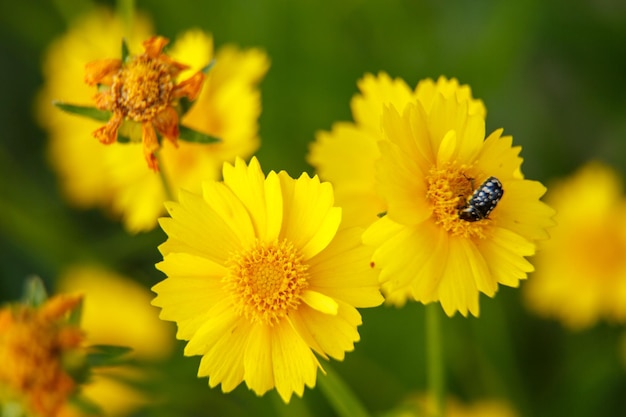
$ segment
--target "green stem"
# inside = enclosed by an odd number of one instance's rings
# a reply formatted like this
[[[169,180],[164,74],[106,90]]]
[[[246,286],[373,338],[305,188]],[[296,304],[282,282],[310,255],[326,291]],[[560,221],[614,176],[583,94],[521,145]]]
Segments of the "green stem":
[[[445,405],[445,382],[443,360],[443,350],[441,332],[440,310],[441,308],[438,303],[432,303],[426,306],[426,344],[427,374],[429,395],[434,405],[434,413],[432,417],[443,417]]]
[[[339,417],[370,417],[366,409],[349,387],[331,367],[325,364],[326,376],[323,375],[318,378],[318,384],[321,391],[332,406]]]
[[[164,167],[162,162],[162,158],[160,157],[160,153],[157,151],[155,154],[157,158],[159,169],[158,175],[160,177],[163,188],[165,195],[166,201],[175,201],[174,196],[166,175],[164,171]]]

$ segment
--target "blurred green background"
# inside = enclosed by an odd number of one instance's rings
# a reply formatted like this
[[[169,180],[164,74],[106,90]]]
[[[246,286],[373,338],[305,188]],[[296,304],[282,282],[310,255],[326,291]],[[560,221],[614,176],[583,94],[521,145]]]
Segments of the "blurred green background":
[[[261,85],[263,110],[260,120],[261,148],[257,154],[265,170],[286,170],[293,175],[312,170],[303,159],[317,130],[329,130],[334,121],[351,120],[349,101],[356,92],[356,81],[367,72],[385,71],[413,86],[422,78],[446,75],[471,85],[475,97],[485,100],[488,132],[503,127],[523,149],[525,175],[549,185],[551,180],[567,174],[589,159],[602,159],[622,173],[626,172],[626,3],[622,0],[480,1],[390,0],[248,1],[138,0],[136,8],[152,16],[158,33],[171,38],[193,26],[212,32],[217,46],[228,43],[265,49],[273,64]],[[149,287],[164,277],[152,265],[161,259],[156,246],[166,238],[160,230],[131,237],[97,210],[76,211],[65,204],[44,155],[46,136],[33,120],[33,97],[41,86],[40,59],[50,41],[63,32],[73,17],[91,8],[91,2],[64,0],[0,1],[0,224],[0,302],[19,298],[25,277],[37,273],[52,287],[59,270],[75,261],[95,259]],[[626,416],[626,381],[624,328],[602,324],[583,332],[571,333],[552,321],[540,320],[524,310],[519,289],[502,288],[495,299],[481,298],[481,318],[454,317],[443,322],[448,389],[457,397],[467,401],[494,397],[508,399],[521,416]],[[373,413],[382,414],[411,392],[425,390],[423,305],[411,304],[402,309],[384,307],[363,311],[362,339],[342,363],[331,363]],[[320,392],[307,389],[303,400],[295,398],[289,407],[280,404],[274,392],[259,399],[242,386],[229,396],[208,388],[206,379],[195,379],[198,358],[184,358],[178,351],[163,371],[167,377],[152,384],[155,396],[172,400],[141,413],[159,416],[266,415],[334,415]]]

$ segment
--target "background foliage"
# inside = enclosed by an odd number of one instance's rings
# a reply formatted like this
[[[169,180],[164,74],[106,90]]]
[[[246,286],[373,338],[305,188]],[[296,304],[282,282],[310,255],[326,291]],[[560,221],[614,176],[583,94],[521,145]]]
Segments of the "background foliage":
[[[569,173],[588,159],[602,159],[622,173],[626,172],[626,2],[619,0],[527,0],[513,1],[355,0],[251,1],[137,0],[138,9],[151,15],[159,34],[172,38],[189,27],[200,27],[214,34],[216,45],[228,43],[265,49],[273,64],[261,86],[263,109],[259,127],[263,145],[257,154],[265,170],[287,170],[292,176],[311,169],[303,159],[317,130],[329,130],[333,122],[351,119],[349,102],[356,90],[356,81],[367,72],[385,71],[414,85],[422,78],[446,75],[471,85],[475,97],[482,98],[488,108],[487,131],[503,127],[523,149],[525,176],[547,182]],[[98,210],[76,212],[65,204],[44,155],[46,136],[33,119],[33,97],[41,86],[40,59],[49,42],[64,31],[70,19],[91,7],[90,2],[69,0],[4,2],[0,2],[0,135],[0,302],[20,297],[25,276],[39,274],[52,289],[59,270],[76,261],[95,259],[149,287],[164,277],[152,265],[161,259],[156,246],[166,238],[160,230],[131,237]],[[467,401],[488,397],[506,397],[523,416],[626,416],[626,346],[623,327],[601,324],[584,332],[570,333],[557,323],[538,319],[524,309],[520,289],[501,288],[495,299],[481,298],[481,318],[455,317],[443,323],[448,385],[454,395]],[[370,409],[381,414],[409,394],[425,388],[422,305],[412,304],[400,309],[385,307],[363,311],[362,340],[344,362],[332,364]],[[148,415],[307,415],[333,415],[319,391],[307,390],[303,399],[284,407],[274,393],[259,399],[242,387],[226,396],[195,377],[198,358],[183,358],[179,350],[149,387],[164,404],[144,412]]]

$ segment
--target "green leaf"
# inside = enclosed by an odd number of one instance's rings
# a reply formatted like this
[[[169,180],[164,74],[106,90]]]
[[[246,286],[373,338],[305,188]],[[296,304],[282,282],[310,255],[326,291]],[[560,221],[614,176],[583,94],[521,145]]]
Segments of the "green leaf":
[[[180,110],[180,116],[185,115],[190,109],[194,103],[194,102],[190,100],[186,97],[181,97],[183,98],[179,99],[178,103]]]
[[[40,277],[36,276],[28,277],[25,284],[24,291],[23,299],[25,304],[33,307],[37,307],[43,304],[47,300],[48,296],[43,282]]]
[[[86,117],[99,121],[103,122],[107,122],[111,117],[111,113],[108,111],[98,109],[94,107],[76,105],[63,103],[54,100],[53,104],[60,109],[68,113]]]
[[[199,143],[204,144],[208,144],[220,142],[221,139],[210,136],[187,127],[181,125],[179,128],[179,139],[189,142]]]
[[[118,364],[127,360],[121,357],[133,350],[128,347],[108,345],[94,345],[89,347],[89,352],[87,356],[87,364],[91,367],[106,366]]]
[[[122,41],[121,55],[121,59],[122,63],[126,63],[127,59],[129,58],[130,54],[129,48],[125,38],[123,38]]]

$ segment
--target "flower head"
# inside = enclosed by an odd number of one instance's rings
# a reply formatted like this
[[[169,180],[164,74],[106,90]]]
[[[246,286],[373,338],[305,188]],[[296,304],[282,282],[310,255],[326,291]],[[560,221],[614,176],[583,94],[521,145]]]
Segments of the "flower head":
[[[232,161],[237,156],[247,158],[259,147],[257,120],[261,110],[258,84],[269,67],[267,56],[258,49],[241,50],[233,46],[220,47],[214,54],[212,37],[199,30],[192,30],[179,35],[168,49],[168,58],[159,54],[166,61],[159,63],[169,68],[169,62],[183,62],[191,67],[178,73],[178,79],[188,80],[212,61],[213,66],[205,78],[198,96],[191,107],[179,120],[180,125],[217,138],[219,142],[203,144],[179,140],[177,148],[171,140],[162,140],[159,151],[160,175],[155,175],[145,162],[144,151],[152,149],[133,143],[113,143],[105,147],[87,137],[102,125],[95,121],[63,112],[49,104],[54,100],[76,103],[91,103],[94,93],[93,89],[83,82],[86,63],[119,54],[121,40],[124,36],[131,51],[140,50],[142,40],[152,37],[151,23],[139,14],[131,26],[134,32],[125,34],[119,18],[104,8],[75,21],[67,33],[51,44],[44,59],[44,87],[37,101],[39,120],[49,133],[49,156],[51,164],[59,176],[62,189],[70,202],[79,207],[102,207],[121,220],[130,232],[153,230],[164,211],[163,204],[166,194],[162,179],[173,189],[183,188],[199,192],[198,178],[219,179],[222,161]],[[142,138],[141,122],[122,122],[120,132],[132,138]],[[164,122],[173,118],[164,118],[151,125],[158,131],[159,126],[175,126]]]
[[[78,306],[81,300],[79,296],[60,295],[47,300],[44,304],[37,308],[20,304],[0,309],[0,375],[0,401],[18,401],[29,414],[44,416],[58,416],[67,405],[70,398],[75,392],[77,384],[66,368],[68,357],[77,354],[83,340],[83,333],[79,328],[67,323],[67,315]]]
[[[552,187],[546,199],[557,211],[556,219],[557,225],[551,232],[551,239],[543,243],[535,259],[536,271],[524,288],[527,304],[534,311],[543,316],[556,318],[571,329],[582,329],[593,325],[600,320],[626,324],[626,219],[626,199],[623,192],[623,183],[617,173],[610,168],[597,162],[592,162],[583,167],[573,175]]]
[[[421,80],[413,90],[402,79],[391,79],[385,72],[378,75],[367,74],[357,83],[361,93],[352,98],[351,107],[355,123],[344,122],[335,124],[331,132],[320,132],[312,145],[307,159],[316,169],[321,178],[331,182],[335,186],[337,204],[343,208],[345,223],[367,226],[377,219],[377,215],[386,210],[387,206],[383,198],[378,192],[375,175],[377,162],[380,157],[378,141],[382,139],[381,122],[385,106],[392,106],[402,113],[408,104],[418,101],[426,108],[430,108],[436,96],[441,94],[447,97],[453,96],[468,102],[468,109],[471,113],[484,117],[486,111],[482,101],[472,98],[469,86],[459,84],[457,80],[440,77],[436,82],[430,79]]]
[[[94,132],[94,136],[104,144],[114,143],[117,139],[118,131],[123,121],[128,120],[141,124],[144,155],[149,167],[153,170],[158,171],[157,159],[154,153],[160,147],[155,130],[175,144],[179,135],[179,117],[174,107],[182,96],[194,101],[198,95],[204,79],[203,73],[199,71],[183,82],[175,83],[178,74],[189,66],[174,61],[161,51],[170,42],[165,38],[156,35],[143,43],[145,50],[144,54],[128,57],[123,61],[119,59],[107,59],[87,62],[85,80],[88,85],[108,88],[98,92],[94,98],[98,109],[111,111],[112,116],[108,123]]]
[[[248,166],[239,158],[233,166],[224,164],[223,183],[205,182],[202,195],[181,191],[179,203],[166,203],[171,218],[162,219],[161,224],[169,239],[160,247],[164,260],[156,266],[169,277],[152,288],[158,294],[152,303],[162,308],[161,319],[177,322],[179,339],[188,340],[185,355],[202,355],[198,376],[208,376],[211,388],[221,383],[223,391],[229,392],[243,381],[259,395],[274,387],[286,403],[294,392],[301,397],[305,386],[314,386],[319,362],[314,352],[324,358],[332,357],[341,360],[359,338],[356,328],[362,321],[356,307],[371,307],[382,303],[375,274],[369,266],[370,251],[360,243],[361,229],[340,228],[341,210],[333,205],[332,186],[305,175],[293,180],[284,172],[263,175],[258,161],[254,157]]]
[[[515,287],[534,267],[524,258],[535,253],[535,241],[548,237],[545,228],[551,225],[552,210],[539,200],[546,190],[540,183],[524,179],[521,169],[520,147],[512,147],[512,138],[497,130],[485,138],[484,105],[472,97],[468,86],[459,86],[458,81],[441,78],[436,83],[428,79],[420,83],[413,94],[399,81],[392,82],[383,74],[378,80],[366,76],[367,98],[359,98],[352,103],[359,115],[368,116],[369,122],[362,121],[350,130],[359,134],[348,140],[344,134],[318,143],[312,152],[312,159],[330,173],[334,170],[338,189],[344,184],[363,198],[352,201],[371,201],[360,210],[368,215],[358,220],[370,225],[363,236],[365,243],[375,248],[372,260],[379,270],[382,289],[389,301],[400,304],[409,298],[425,303],[439,301],[447,314],[479,314],[479,292],[493,297],[499,284]],[[354,165],[357,171],[376,172],[361,180],[342,181]],[[344,157],[339,168],[338,158],[329,158],[325,149],[333,146],[341,151]],[[361,140],[370,151],[365,159],[353,150],[360,146]],[[377,212],[383,216],[375,221]],[[346,206],[355,204],[345,201]]]

